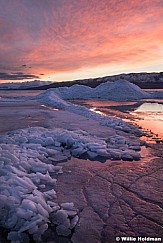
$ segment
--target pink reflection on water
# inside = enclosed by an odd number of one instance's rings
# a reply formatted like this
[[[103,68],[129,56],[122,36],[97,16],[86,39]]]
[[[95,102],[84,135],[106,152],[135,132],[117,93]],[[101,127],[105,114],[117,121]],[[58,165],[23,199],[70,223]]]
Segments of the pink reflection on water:
[[[128,122],[132,123],[141,127],[143,128],[141,129],[147,132],[147,134],[143,139],[149,142],[153,141],[152,138],[157,140],[158,139],[163,139],[163,100],[158,99],[153,100],[149,100],[131,101],[123,102],[104,100],[74,100],[71,102],[78,104],[86,105],[92,111],[101,115],[116,117],[120,118],[125,121]],[[118,106],[123,106],[123,109],[121,110],[118,109]],[[130,107],[132,111],[129,112],[127,106],[131,106]],[[139,107],[135,109],[135,108],[138,104]],[[139,105],[139,101],[141,105]],[[116,108],[117,105],[117,110]]]
[[[97,107],[92,107],[94,108],[90,108],[90,110],[98,114],[105,116],[108,116],[106,114],[97,109]]]
[[[134,111],[129,114],[131,114],[136,117],[136,123],[140,126],[145,129],[153,132],[158,138],[163,139],[163,104],[161,103],[144,103]]]
[[[123,104],[124,105],[134,105],[138,102],[133,101],[129,102],[130,101],[122,102],[113,101],[101,100],[78,100],[78,103],[84,103],[86,104],[97,108],[98,107],[114,106],[118,106]]]
[[[148,101],[146,102],[145,102],[133,111],[128,113],[132,116],[121,117],[122,119],[128,122],[132,122],[132,123],[142,127],[142,129],[148,132],[148,135],[144,139],[148,141],[153,139],[149,138],[152,137],[156,139],[163,139],[163,104],[156,101],[152,103]],[[121,105],[125,106],[130,105],[134,105],[138,102],[122,102],[110,101],[106,101],[88,100],[90,101],[85,101],[85,104],[92,106],[90,109],[92,111],[102,115],[111,115],[111,113],[109,114],[105,108],[104,110],[105,107],[109,108],[109,106],[116,106],[114,107]],[[114,112],[115,110],[118,118],[119,116],[119,112],[115,107]],[[161,102],[160,99],[159,102]],[[126,113],[125,113],[123,114],[128,114]]]
[[[58,111],[60,109],[50,107],[45,105],[41,105],[41,107],[47,108],[47,109],[55,111]]]

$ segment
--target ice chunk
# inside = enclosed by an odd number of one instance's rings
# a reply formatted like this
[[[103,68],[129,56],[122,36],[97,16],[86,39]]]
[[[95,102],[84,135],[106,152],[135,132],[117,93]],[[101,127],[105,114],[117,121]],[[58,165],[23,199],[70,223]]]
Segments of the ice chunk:
[[[133,161],[133,158],[130,153],[123,153],[122,156],[122,160],[131,161]]]
[[[79,147],[71,150],[72,156],[79,156],[87,151],[82,147]]]
[[[79,220],[79,216],[77,214],[72,220],[71,218],[70,229],[73,229],[77,224]]]
[[[60,225],[56,227],[56,231],[58,235],[65,236],[67,236],[71,234],[71,230],[63,225]]]
[[[97,153],[89,151],[87,151],[88,158],[90,159],[94,159],[98,156]]]
[[[39,214],[40,214],[44,217],[42,218],[46,218],[47,217],[48,219],[49,215],[49,214],[47,210],[39,203],[38,202],[37,207]]]
[[[59,163],[66,162],[68,160],[67,156],[63,155],[56,155],[53,157],[49,157],[49,159],[53,162]]]
[[[47,137],[44,141],[43,144],[46,146],[55,144],[54,143],[54,141],[52,137]]]
[[[59,225],[63,225],[67,227],[71,226],[70,225],[70,222],[68,218],[68,214],[65,212],[67,211],[65,211],[61,209],[62,210],[59,210],[55,213],[52,214],[53,217],[52,220],[53,223]]]
[[[30,220],[31,218],[34,214],[32,211],[27,209],[26,211],[24,208],[19,207],[17,210],[17,216],[26,220]]]
[[[15,231],[11,231],[8,235],[7,239],[11,241],[13,241],[21,243],[29,243],[29,239],[28,235],[24,233],[20,233]]]
[[[36,203],[35,203],[31,200],[27,199],[23,199],[21,206],[22,207],[25,209],[28,209],[34,212],[36,212]]]
[[[4,223],[5,225],[8,229],[12,228],[17,224],[18,218],[16,214],[12,214],[14,213],[10,211],[10,212],[7,216],[9,217],[7,217],[5,222]],[[5,212],[3,211],[2,211],[3,213]],[[1,216],[4,217],[4,216],[5,215]],[[10,214],[10,218],[9,216]]]
[[[45,198],[52,199],[56,198],[56,191],[55,193],[54,189],[52,189],[50,190],[42,193],[47,197]]]
[[[44,224],[42,224],[39,228],[38,232],[40,235],[44,234],[44,233],[48,228],[48,224],[46,223]]]
[[[43,215],[37,214],[37,216],[33,217],[32,217],[31,221],[26,221],[22,227],[21,227],[19,231],[20,233],[26,231],[27,231],[35,227],[37,226],[35,225],[37,225],[43,221],[45,219],[41,216]]]
[[[74,203],[70,202],[72,203],[62,203],[61,206],[63,209],[64,210],[72,210],[74,206]]]
[[[31,233],[32,235],[37,233],[38,231],[38,225],[36,225],[30,229],[29,231],[30,235]]]

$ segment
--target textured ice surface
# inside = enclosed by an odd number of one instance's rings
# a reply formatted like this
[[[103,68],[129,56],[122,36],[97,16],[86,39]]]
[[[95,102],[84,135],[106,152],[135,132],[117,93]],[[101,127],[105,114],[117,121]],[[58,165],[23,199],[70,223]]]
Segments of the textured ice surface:
[[[9,230],[8,238],[12,243],[17,242],[29,242],[29,233],[37,243],[41,241],[41,237],[47,229],[50,222],[56,225],[56,231],[58,235],[67,236],[71,234],[71,230],[75,227],[79,219],[73,203],[69,202],[58,205],[57,200],[57,196],[55,190],[56,180],[55,176],[62,172],[62,166],[58,165],[61,161],[66,160],[72,156],[81,158],[82,157],[88,158],[93,160],[102,159],[104,160],[109,159],[138,160],[141,156],[131,148],[133,139],[129,140],[122,136],[111,136],[106,142],[104,139],[89,135],[86,131],[79,130],[75,131],[71,131],[63,129],[49,129],[38,127],[16,130],[4,135],[0,136],[0,225]],[[140,147],[139,142],[135,143],[136,147]]]
[[[53,183],[54,179],[50,178],[49,174],[45,173],[60,171],[60,167],[54,167],[52,164],[59,162],[65,161],[71,156],[77,157],[94,158],[102,157],[106,159],[111,159],[117,158],[117,154],[119,154],[119,160],[124,152],[125,152],[131,156],[132,158],[137,160],[140,156],[135,150],[140,150],[140,143],[136,140],[133,147],[132,144],[133,141],[119,135],[110,136],[108,140],[106,141],[102,138],[90,135],[86,132],[81,130],[71,131],[63,129],[58,128],[54,129],[49,129],[38,127],[32,127],[34,128],[23,129],[12,132],[7,135],[0,137],[0,144],[4,143],[20,146],[22,151],[22,158],[21,165],[24,166],[27,171],[31,173],[31,172],[36,173],[37,177],[34,181],[40,181],[40,179]],[[19,159],[13,154],[9,156],[5,156],[5,160],[8,160],[12,158],[19,163]],[[56,150],[57,147],[55,146],[56,142],[60,144],[60,151]],[[51,143],[50,150],[46,141],[50,139]],[[23,144],[22,142],[22,138],[27,138]],[[25,179],[22,184],[26,183]],[[7,146],[6,144],[1,146]]]
[[[0,225],[9,230],[8,239],[12,242],[29,242],[29,238],[28,235],[31,234],[36,242],[41,241],[41,237],[47,229],[51,218],[63,211],[64,208],[67,216],[66,221],[62,221],[56,231],[60,235],[68,236],[71,233],[69,216],[71,219],[75,217],[77,213],[74,209],[73,203],[64,203],[61,206],[57,204],[55,188],[56,182],[55,175],[62,172],[62,166],[54,165],[49,156],[58,156],[58,153],[46,147],[47,146],[46,139],[53,144],[57,133],[58,139],[63,140],[61,134],[64,131],[54,131],[54,133],[46,129],[38,128],[32,128],[30,129],[19,130],[0,137],[0,215]],[[22,142],[22,138],[26,138],[24,142]],[[72,210],[74,210],[75,214],[71,214]],[[66,213],[70,210],[70,214]]]

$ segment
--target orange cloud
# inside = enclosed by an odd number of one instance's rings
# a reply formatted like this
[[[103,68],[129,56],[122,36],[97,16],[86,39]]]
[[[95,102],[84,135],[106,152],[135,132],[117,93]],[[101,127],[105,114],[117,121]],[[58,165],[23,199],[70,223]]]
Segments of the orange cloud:
[[[129,68],[141,66],[143,64],[145,66],[160,64],[163,58],[162,43],[163,45],[163,34],[162,30],[163,18],[163,4],[162,0],[157,0],[153,1],[149,0],[125,0],[121,1],[111,0],[104,0],[100,1],[96,0],[72,0],[68,1],[64,0],[28,0],[18,0],[14,2],[10,0],[2,0],[2,6],[0,10],[1,14],[0,36],[1,40],[0,45],[0,71],[21,71],[20,66],[25,63],[32,67],[32,73],[37,75],[42,72],[47,74],[58,73],[74,72],[84,68],[85,70],[105,65],[113,65],[118,67],[122,64]]]

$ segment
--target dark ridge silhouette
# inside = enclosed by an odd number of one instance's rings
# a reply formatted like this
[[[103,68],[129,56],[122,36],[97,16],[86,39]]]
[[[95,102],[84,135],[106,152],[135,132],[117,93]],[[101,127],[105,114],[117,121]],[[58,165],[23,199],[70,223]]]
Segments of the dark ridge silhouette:
[[[107,81],[113,82],[121,78],[122,79],[124,79],[137,85],[141,88],[144,89],[163,89],[163,72],[159,72],[161,73],[138,73],[122,74],[110,76],[95,78],[84,79],[71,81],[55,82],[48,85],[46,85],[39,87],[29,88],[27,89],[44,90],[52,88],[65,87],[69,87],[76,84],[81,85],[85,85],[94,88],[98,86],[98,85],[102,83],[109,82]]]
[[[38,85],[30,87],[27,86],[23,87],[23,85],[17,88],[13,88],[11,87],[12,90],[46,90],[52,88],[65,87],[69,87],[76,84],[88,86],[94,88],[101,84],[101,83],[118,81],[116,80],[120,79],[124,79],[139,86],[140,88],[145,89],[163,89],[163,72],[155,73],[157,72],[152,73],[148,73],[142,72],[144,73],[137,73],[121,74],[117,75],[109,76],[94,78],[83,79],[70,81],[62,81],[58,82],[56,81],[52,83],[44,85]],[[10,88],[1,87],[0,90],[7,90]]]

